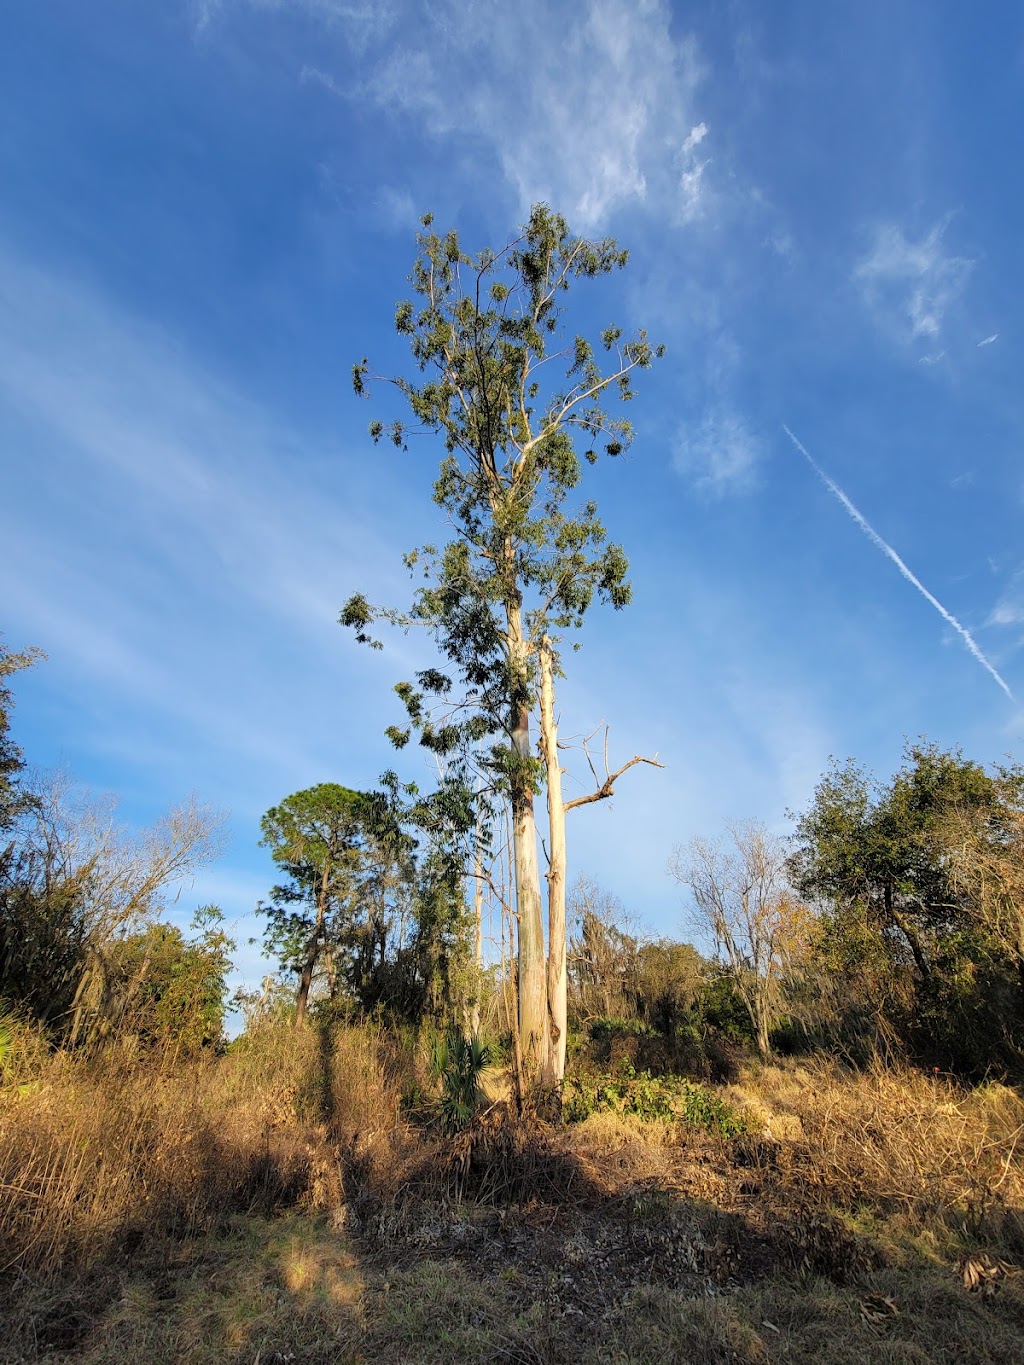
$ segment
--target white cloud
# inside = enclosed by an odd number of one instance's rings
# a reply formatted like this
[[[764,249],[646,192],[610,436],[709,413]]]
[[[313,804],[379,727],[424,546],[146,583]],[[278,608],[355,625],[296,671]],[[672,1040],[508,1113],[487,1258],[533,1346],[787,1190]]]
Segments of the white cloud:
[[[1024,570],[1019,570],[1013,577],[989,616],[987,625],[1003,627],[1013,627],[1024,625]]]
[[[684,170],[680,178],[680,195],[679,218],[684,224],[693,221],[700,213],[704,205],[705,198],[704,173],[709,161],[696,163],[691,169]]]
[[[947,315],[963,295],[973,266],[973,261],[946,251],[942,240],[949,220],[944,219],[918,241],[911,241],[899,226],[891,224],[878,227],[873,250],[859,262],[854,271],[854,279],[861,285],[868,303],[883,322],[906,342],[923,341],[935,343],[942,333]],[[939,354],[933,350],[928,359]]]
[[[1002,626],[1008,626],[1024,624],[1024,602],[1005,599],[999,602],[993,610],[989,619],[990,624]]]
[[[977,343],[978,348],[986,347],[997,341],[998,337],[998,333],[993,333]]]
[[[756,485],[757,470],[762,454],[762,443],[749,429],[741,416],[727,407],[717,406],[707,411],[696,429],[683,429],[677,439],[673,459],[674,468],[701,492],[713,498],[748,491]]]
[[[685,155],[689,153],[703,142],[709,131],[708,125],[702,122],[692,128],[683,144],[682,153]]]
[[[667,0],[587,0],[579,7],[554,10],[548,0],[527,0],[498,7],[485,0],[439,0],[434,4],[407,7],[400,28],[388,17],[373,28],[365,8],[312,0],[223,0],[226,5],[289,5],[335,19],[351,44],[366,55],[355,77],[345,52],[332,65],[325,50],[302,77],[318,80],[333,92],[412,120],[436,138],[485,141],[523,208],[546,199],[586,230],[603,223],[621,205],[643,203],[679,222],[695,218],[706,192],[705,166],[694,154],[709,132],[706,123],[694,120],[695,95],[703,75],[693,39],[674,37]]]

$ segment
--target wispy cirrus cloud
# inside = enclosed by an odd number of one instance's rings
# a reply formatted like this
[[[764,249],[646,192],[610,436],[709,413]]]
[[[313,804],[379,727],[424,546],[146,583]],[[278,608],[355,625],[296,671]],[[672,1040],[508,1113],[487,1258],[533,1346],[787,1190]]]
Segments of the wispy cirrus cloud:
[[[763,452],[763,443],[739,413],[726,405],[718,404],[707,409],[696,427],[683,429],[677,438],[673,454],[673,467],[701,494],[713,498],[748,492],[756,486],[758,479],[758,468]]]
[[[876,313],[880,322],[906,343],[924,342],[933,348],[923,360],[934,364],[942,354],[936,347],[949,313],[963,295],[975,262],[947,250],[943,240],[950,220],[946,217],[918,240],[911,239],[899,225],[887,224],[877,228],[873,247],[856,265],[852,276],[861,288],[868,306]]]
[[[1002,627],[1015,627],[1024,626],[1024,567],[1015,573],[994,607],[988,619],[988,625]]]
[[[52,669],[67,670],[98,699],[100,711],[150,709],[140,748],[158,731],[204,736],[204,762],[225,763],[242,775],[249,766],[292,775],[317,768],[324,735],[313,714],[330,715],[337,699],[319,696],[282,712],[281,700],[295,684],[294,659],[304,659],[304,676],[336,679],[343,638],[335,623],[340,604],[354,587],[369,579],[403,582],[392,547],[351,507],[352,483],[333,475],[327,450],[311,458],[309,443],[191,362],[172,339],[79,282],[40,269],[0,246],[0,440],[19,455],[5,474],[5,492],[20,514],[8,528],[8,575],[3,594],[7,618],[48,650]],[[346,656],[346,685],[373,692],[362,654]]]
[[[432,11],[435,41],[392,52],[361,91],[383,106],[420,119],[438,136],[473,134],[491,143],[522,207],[542,198],[564,205],[584,228],[599,225],[622,203],[653,201],[684,218],[693,216],[701,199],[704,165],[697,151],[708,131],[693,112],[702,72],[694,40],[672,35],[670,7],[658,0],[628,5],[619,0],[593,0],[562,12],[550,40],[538,44],[536,35],[552,29],[552,7],[540,0],[505,7],[449,0]]]
[[[396,25],[393,12],[328,0],[219,0],[218,13],[270,7],[320,16],[345,37],[340,47],[328,45],[300,73],[337,95],[374,106],[387,117],[410,120],[438,140],[486,144],[523,208],[541,199],[555,203],[585,230],[602,224],[620,206],[643,203],[679,224],[690,222],[701,213],[707,197],[709,126],[697,116],[697,96],[704,70],[693,38],[675,33],[667,0],[585,0],[581,5],[554,10],[548,0],[498,6],[483,0],[447,0],[408,6]],[[357,48],[361,60],[353,65],[347,47]]]

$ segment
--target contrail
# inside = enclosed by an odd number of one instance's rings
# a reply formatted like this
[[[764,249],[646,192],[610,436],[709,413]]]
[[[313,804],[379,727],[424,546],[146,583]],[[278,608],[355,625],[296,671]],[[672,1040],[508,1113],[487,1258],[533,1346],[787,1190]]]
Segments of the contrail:
[[[1015,700],[1010,688],[982,651],[966,628],[928,591],[895,551],[874,529],[838,485],[826,474],[791,430],[784,424],[783,429],[795,447],[868,538],[893,562],[906,580],[912,584],[962,638],[971,654],[992,677],[1011,701]]]

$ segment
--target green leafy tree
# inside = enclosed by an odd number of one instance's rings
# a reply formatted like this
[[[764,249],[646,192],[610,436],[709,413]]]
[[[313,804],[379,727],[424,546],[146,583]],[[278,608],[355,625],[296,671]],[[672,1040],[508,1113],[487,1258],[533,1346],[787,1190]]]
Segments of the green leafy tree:
[[[468,989],[468,918],[451,845],[468,828],[469,816],[445,785],[424,797],[387,774],[384,791],[363,794],[330,782],[293,794],[263,817],[263,841],[288,879],[272,891],[264,944],[298,979],[295,1023],[302,1025],[314,984],[320,980],[333,1007],[417,1022],[426,1013],[445,1020],[453,1017]]]
[[[888,784],[873,780],[852,762],[833,766],[818,785],[812,807],[799,819],[791,870],[800,892],[823,906],[820,960],[845,976],[848,990],[861,974],[878,1010],[887,1005],[891,1016],[883,1020],[921,1052],[934,1052],[945,1064],[981,1069],[1001,1050],[1019,1048],[1024,1015],[1024,771],[1016,767],[985,768],[962,755],[923,743],[907,744],[903,764]]]
[[[332,998],[337,992],[338,952],[350,946],[351,936],[370,862],[368,827],[372,825],[373,803],[371,796],[331,782],[293,793],[262,816],[262,844],[270,849],[273,860],[288,878],[272,890],[272,903],[262,908],[268,917],[265,945],[298,977],[295,1026],[303,1026],[315,973],[324,964]]]
[[[480,797],[507,797],[511,810],[518,935],[519,1047],[529,1077],[559,1084],[564,1066],[566,1026],[565,849],[561,774],[554,709],[554,679],[561,671],[561,645],[580,625],[595,596],[622,608],[631,597],[623,549],[608,541],[593,500],[574,503],[584,464],[621,453],[633,438],[630,423],[607,409],[608,399],[630,400],[634,370],[648,367],[658,353],[642,331],[627,340],[617,326],[602,331],[598,344],[564,332],[562,298],[575,282],[609,274],[625,265],[628,254],[611,241],[574,238],[563,218],[538,204],[522,232],[500,250],[468,255],[455,232],[437,234],[426,217],[411,280],[414,297],[399,303],[394,322],[408,342],[422,379],[391,379],[412,417],[371,424],[371,435],[404,448],[411,431],[424,430],[440,437],[445,448],[433,494],[455,532],[448,544],[410,552],[406,564],[424,578],[409,613],[380,611],[359,594],[347,602],[340,619],[373,645],[371,627],[375,618],[426,626],[441,653],[444,669],[430,668],[398,687],[410,724],[389,733],[399,747],[412,736],[461,772],[468,792],[475,786],[470,770],[474,754],[487,779]],[[549,944],[545,950],[534,800],[542,773],[547,777],[551,859],[548,877]],[[354,368],[355,392],[363,394],[372,376],[365,360]],[[530,722],[540,705],[540,761],[534,754]]]
[[[0,638],[0,835],[10,830],[29,799],[19,781],[25,764],[22,752],[10,735],[10,717],[14,702],[13,693],[6,680],[18,672],[29,667],[44,657],[42,651],[34,647],[18,653],[9,652]],[[0,848],[0,860],[9,855],[10,849],[5,853]]]
[[[142,933],[126,936],[111,951],[111,992],[117,1004],[117,1032],[134,1035],[144,1046],[168,1048],[176,1055],[194,1055],[204,1049],[223,1046],[226,1005],[226,979],[235,945],[224,928],[224,916],[218,907],[209,905],[198,908],[190,924],[195,936],[188,940],[178,927],[161,921],[150,925]]]

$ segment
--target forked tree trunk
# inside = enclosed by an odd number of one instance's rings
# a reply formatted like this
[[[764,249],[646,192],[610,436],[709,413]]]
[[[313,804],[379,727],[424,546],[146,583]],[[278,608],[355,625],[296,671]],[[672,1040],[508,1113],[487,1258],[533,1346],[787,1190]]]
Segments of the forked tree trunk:
[[[562,789],[562,770],[559,763],[554,698],[553,662],[550,638],[544,636],[539,654],[541,679],[540,702],[540,746],[546,768],[549,825],[548,920],[547,996],[550,1038],[550,1083],[560,1089],[565,1074],[567,1031],[566,880],[565,810]]]
[[[529,771],[532,758],[528,709],[521,705],[513,718],[511,739],[514,757],[522,768],[513,774],[511,785],[512,842],[515,872],[519,953],[518,966],[519,1042],[527,1087],[546,1079],[549,1068],[546,967],[533,791]],[[516,602],[507,607],[507,643],[511,668],[517,679],[526,672],[526,650],[522,632],[521,606]]]

